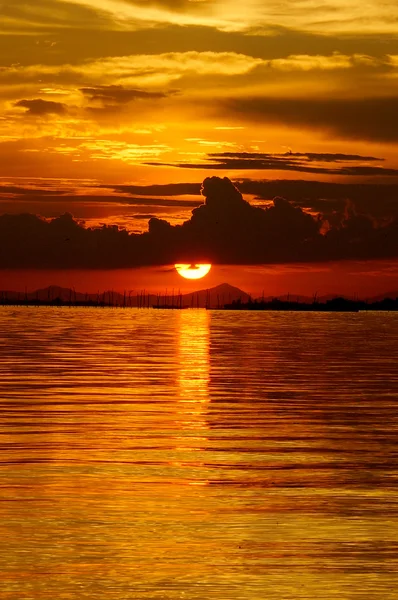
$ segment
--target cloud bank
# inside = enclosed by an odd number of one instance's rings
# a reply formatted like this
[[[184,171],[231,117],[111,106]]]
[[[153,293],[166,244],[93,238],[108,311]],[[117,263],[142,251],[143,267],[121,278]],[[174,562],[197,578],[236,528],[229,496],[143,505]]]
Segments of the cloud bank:
[[[227,99],[222,102],[225,111],[239,119],[261,123],[277,123],[295,127],[301,127],[329,132],[347,139],[364,139],[392,143],[398,141],[398,126],[396,116],[398,108],[398,95],[390,95],[385,97],[351,98],[288,98],[252,97]]]
[[[398,218],[378,221],[363,214],[358,214],[352,205],[347,205],[343,214],[335,214],[334,220],[321,215],[311,215],[282,197],[275,197],[269,207],[263,208],[249,204],[234,184],[228,178],[208,177],[202,184],[204,203],[193,209],[191,218],[181,225],[173,226],[163,219],[150,218],[148,231],[142,234],[131,234],[112,225],[99,228],[86,228],[68,213],[52,220],[45,220],[32,214],[0,216],[0,268],[83,268],[108,269],[170,264],[177,262],[209,262],[221,264],[254,264],[300,262],[314,262],[349,259],[361,260],[398,257]]]

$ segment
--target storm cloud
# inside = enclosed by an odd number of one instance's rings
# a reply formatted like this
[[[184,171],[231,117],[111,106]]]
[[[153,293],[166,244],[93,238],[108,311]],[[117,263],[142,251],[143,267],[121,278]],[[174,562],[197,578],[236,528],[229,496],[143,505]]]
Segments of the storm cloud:
[[[357,212],[353,206],[347,206],[345,211],[332,221],[321,215],[312,215],[282,197],[275,197],[269,207],[263,208],[251,205],[228,178],[209,177],[202,184],[204,203],[193,209],[191,218],[181,225],[172,226],[169,222],[158,218],[150,218],[148,231],[142,234],[131,234],[114,226],[87,228],[77,222],[69,212],[50,221],[31,214],[0,216],[0,268],[95,268],[102,269],[170,264],[177,262],[209,262],[223,264],[252,264],[327,261],[331,260],[387,258],[398,257],[398,218],[382,222]]]

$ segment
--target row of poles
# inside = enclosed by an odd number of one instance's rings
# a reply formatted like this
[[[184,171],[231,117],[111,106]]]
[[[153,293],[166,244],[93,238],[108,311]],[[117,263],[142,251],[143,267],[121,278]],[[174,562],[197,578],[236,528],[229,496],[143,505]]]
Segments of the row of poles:
[[[79,298],[74,288],[70,289],[68,298],[61,298],[53,293],[53,291],[50,287],[47,291],[47,297],[43,298],[37,291],[33,297],[25,289],[25,293],[18,293],[15,297],[10,297],[8,292],[4,291],[0,291],[0,305],[46,305],[79,306],[118,307],[157,308],[193,308],[210,307],[211,301],[210,291],[207,289],[204,306],[201,301],[201,297],[198,293],[186,294],[190,300],[189,304],[184,304],[184,297],[179,290],[176,295],[173,290],[170,296],[167,289],[164,294],[152,294],[144,290],[138,292],[134,294],[134,290],[128,291],[124,291],[123,295],[111,291],[100,293],[79,295]],[[223,306],[224,300],[224,296],[217,295],[217,307]]]

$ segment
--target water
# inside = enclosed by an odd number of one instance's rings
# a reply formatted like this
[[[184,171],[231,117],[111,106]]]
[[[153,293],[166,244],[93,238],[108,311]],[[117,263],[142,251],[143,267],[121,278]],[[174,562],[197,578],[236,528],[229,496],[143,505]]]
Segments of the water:
[[[332,314],[310,313],[265,313],[99,309],[7,308],[0,309],[0,596],[2,600],[87,599],[93,600],[156,599],[169,600],[394,599],[398,588],[397,494],[398,314],[386,313]]]

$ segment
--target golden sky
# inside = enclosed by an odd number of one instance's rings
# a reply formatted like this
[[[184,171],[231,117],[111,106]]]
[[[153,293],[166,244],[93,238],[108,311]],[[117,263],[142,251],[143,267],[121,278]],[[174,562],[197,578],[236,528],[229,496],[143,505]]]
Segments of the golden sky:
[[[134,231],[145,231],[150,214],[165,218],[174,224],[186,220],[198,199],[187,186],[176,198],[170,193],[139,194],[141,185],[199,182],[212,173],[236,180],[282,179],[350,183],[396,183],[398,172],[398,6],[395,0],[274,0],[61,0],[3,0],[0,4],[0,212],[34,212],[50,218],[67,210],[89,223],[112,222]],[[131,190],[117,185],[136,185],[133,199]]]

